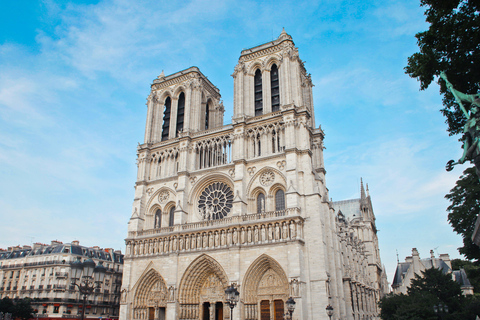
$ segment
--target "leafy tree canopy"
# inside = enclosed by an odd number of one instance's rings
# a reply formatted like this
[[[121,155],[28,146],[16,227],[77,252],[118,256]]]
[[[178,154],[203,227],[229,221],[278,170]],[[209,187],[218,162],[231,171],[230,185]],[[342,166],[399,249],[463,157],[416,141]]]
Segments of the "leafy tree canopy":
[[[381,315],[381,319],[388,320],[422,320],[426,319],[437,320],[439,315],[435,313],[434,306],[440,303],[448,307],[448,312],[442,313],[443,319],[454,320],[465,320],[469,319],[474,320],[480,309],[480,301],[473,297],[467,297],[463,296],[459,284],[452,280],[451,274],[444,274],[440,269],[432,268],[422,272],[422,276],[416,275],[407,291],[407,295],[401,294],[397,295],[393,294],[389,294],[380,300]]]
[[[476,0],[421,0],[421,5],[426,8],[426,20],[430,25],[429,30],[415,34],[420,51],[414,54],[408,58],[408,64],[405,70],[408,75],[419,80],[421,90],[426,89],[441,71],[445,71],[449,80],[458,91],[471,94],[479,92],[480,86],[480,1]],[[453,95],[448,91],[444,80],[440,82],[440,91],[443,95],[444,108],[440,111],[445,115],[450,135],[461,133],[466,120],[465,116],[455,102]]]
[[[448,213],[448,220],[456,233],[462,235],[463,239],[463,247],[459,247],[459,252],[464,255],[467,259],[471,260],[473,259],[477,261],[480,259],[480,248],[472,242],[471,237],[473,233],[477,216],[480,212],[480,183],[475,171],[475,168],[469,168],[465,170],[453,189],[445,196],[451,203],[447,209]]]
[[[31,302],[29,298],[21,299],[16,299],[12,300],[7,297],[0,300],[0,312],[7,313],[12,313],[12,318],[17,319],[24,319],[22,320],[32,319],[34,310],[31,306]]]

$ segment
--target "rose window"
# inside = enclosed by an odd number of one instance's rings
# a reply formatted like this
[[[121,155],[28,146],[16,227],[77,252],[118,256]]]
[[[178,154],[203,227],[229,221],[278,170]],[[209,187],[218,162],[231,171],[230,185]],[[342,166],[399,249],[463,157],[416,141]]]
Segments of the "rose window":
[[[225,217],[230,213],[232,206],[234,196],[231,188],[224,183],[217,182],[208,186],[201,194],[199,199],[198,204],[199,211],[202,216],[204,220],[210,220],[221,219]]]

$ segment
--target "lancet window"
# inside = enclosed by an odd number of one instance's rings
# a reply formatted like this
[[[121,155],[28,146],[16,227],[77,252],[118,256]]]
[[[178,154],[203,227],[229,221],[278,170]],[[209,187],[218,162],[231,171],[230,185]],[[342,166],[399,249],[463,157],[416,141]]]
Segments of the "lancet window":
[[[271,68],[270,77],[271,75],[271,96],[272,112],[279,111],[280,107],[280,101],[279,80],[279,74],[277,66],[274,63]]]
[[[195,144],[194,148],[196,155],[196,169],[201,169],[221,165],[230,163],[232,159],[231,156],[232,141],[230,136],[226,135],[212,138],[207,140],[200,141]]]
[[[169,134],[170,121],[171,107],[171,98],[167,97],[165,101],[164,108],[163,117],[162,132],[161,141],[163,141],[168,140]]]
[[[175,206],[173,206],[170,208],[169,215],[169,226],[173,226],[174,224],[175,208]]]
[[[275,210],[278,211],[285,210],[285,195],[283,190],[281,189],[280,189],[276,191],[275,196]]]
[[[161,228],[161,210],[159,209],[157,209],[155,214],[154,227],[155,228]]]
[[[178,135],[178,133],[183,131],[184,123],[185,102],[185,95],[183,92],[179,95],[178,102],[177,114],[176,131],[176,135]]]
[[[257,197],[257,213],[260,213],[265,212],[265,195],[263,193],[259,193]]]
[[[255,116],[262,115],[263,113],[262,83],[262,76],[261,72],[258,68],[255,73],[254,79],[254,83],[255,103]]]

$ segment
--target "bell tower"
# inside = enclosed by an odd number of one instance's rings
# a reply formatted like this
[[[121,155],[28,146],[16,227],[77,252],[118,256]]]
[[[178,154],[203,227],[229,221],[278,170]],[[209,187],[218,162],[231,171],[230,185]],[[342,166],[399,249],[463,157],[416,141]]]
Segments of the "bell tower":
[[[145,136],[145,143],[155,143],[179,137],[183,133],[192,133],[222,126],[224,109],[220,99],[219,89],[214,86],[200,71],[197,67],[191,67],[187,69],[165,77],[163,72],[158,78],[154,80],[151,89],[147,104],[148,108]]]

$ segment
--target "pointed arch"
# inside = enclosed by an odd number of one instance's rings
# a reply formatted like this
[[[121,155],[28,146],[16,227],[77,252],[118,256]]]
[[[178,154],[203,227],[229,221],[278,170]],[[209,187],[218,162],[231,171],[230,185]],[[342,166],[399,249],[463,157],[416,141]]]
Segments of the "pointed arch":
[[[261,254],[251,265],[246,272],[242,289],[243,293],[242,294],[245,303],[252,304],[256,304],[258,301],[260,296],[267,294],[276,298],[281,298],[286,300],[288,296],[288,280],[285,272],[278,262],[274,259],[266,254]],[[268,280],[265,276],[273,278],[272,283],[273,283],[266,292],[262,287],[262,283]]]
[[[144,308],[158,306],[166,306],[167,300],[167,288],[165,280],[163,278],[155,269],[151,268],[151,269],[144,273],[135,286],[135,295],[133,300],[134,308]]]
[[[186,270],[181,280],[179,288],[179,301],[181,304],[190,303],[196,304],[200,302],[200,291],[207,279],[213,275],[220,281],[223,291],[228,287],[228,278],[222,266],[213,258],[206,254],[202,254],[193,261]]]

